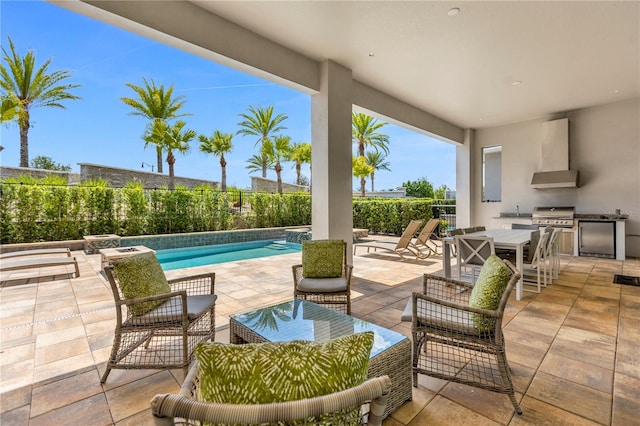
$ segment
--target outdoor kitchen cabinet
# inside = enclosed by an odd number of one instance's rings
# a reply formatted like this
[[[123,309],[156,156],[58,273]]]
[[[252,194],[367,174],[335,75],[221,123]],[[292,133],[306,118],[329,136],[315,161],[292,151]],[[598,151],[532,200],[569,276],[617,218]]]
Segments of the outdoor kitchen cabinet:
[[[563,230],[560,234],[559,243],[559,253],[567,255],[574,255],[574,245],[575,231],[571,229],[567,230]]]

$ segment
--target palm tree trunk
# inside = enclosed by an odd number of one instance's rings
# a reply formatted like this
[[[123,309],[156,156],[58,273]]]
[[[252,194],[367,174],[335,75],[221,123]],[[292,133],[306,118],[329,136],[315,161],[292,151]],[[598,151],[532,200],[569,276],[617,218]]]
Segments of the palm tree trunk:
[[[221,155],[220,161],[221,169],[221,190],[222,192],[226,192],[227,188],[226,187],[226,161],[224,157],[224,155]]]
[[[365,195],[365,188],[366,182],[364,178],[361,178],[361,195],[364,199]]]
[[[301,185],[301,164],[300,162],[296,162],[296,176],[297,174],[296,183],[297,185]]]
[[[160,146],[156,146],[157,154],[157,169],[158,173],[162,174],[163,172],[163,164],[162,151],[162,147]]]
[[[169,190],[174,190],[175,188],[174,168],[175,158],[171,150],[169,150],[168,153],[167,157],[167,161],[169,168],[169,181],[168,186]]]
[[[28,131],[30,126],[30,122],[29,115],[28,111],[24,111],[24,118],[19,120],[20,146],[20,167],[29,167],[28,139]]]
[[[282,168],[280,163],[279,160],[276,164],[275,169],[277,176],[277,190],[280,195],[282,195],[282,183],[281,174]]]
[[[266,178],[267,174],[267,162],[266,158],[263,153],[262,158],[262,177],[265,178]]]
[[[371,180],[371,192],[375,192],[374,187],[374,173],[372,172],[370,176]]]

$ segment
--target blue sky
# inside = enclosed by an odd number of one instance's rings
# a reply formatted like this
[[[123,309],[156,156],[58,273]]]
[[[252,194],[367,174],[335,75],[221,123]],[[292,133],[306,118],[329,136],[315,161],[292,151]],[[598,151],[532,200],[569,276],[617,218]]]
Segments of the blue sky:
[[[158,84],[173,85],[175,96],[184,96],[186,101],[183,111],[193,115],[184,118],[188,127],[201,134],[211,135],[214,130],[233,133],[238,130],[239,114],[247,111],[249,105],[274,105],[276,112],[287,114],[285,134],[290,136],[293,142],[311,142],[310,96],[159,43],[42,1],[0,1],[0,32],[2,48],[8,49],[8,36],[12,39],[19,53],[23,55],[29,50],[34,50],[38,67],[51,58],[50,71],[63,69],[72,72],[71,82],[82,85],[72,92],[83,100],[65,102],[66,109],[40,108],[31,111],[32,127],[29,132],[29,159],[41,155],[47,156],[80,172],[77,163],[91,163],[140,170],[142,162],[156,165],[155,150],[151,147],[145,148],[141,138],[147,119],[130,115],[131,109],[120,101],[121,97],[136,97],[126,83],[142,85],[142,78],[152,79]],[[377,171],[375,178],[375,190],[394,189],[405,181],[426,177],[436,188],[443,184],[455,189],[455,146],[390,124],[381,130],[390,137],[390,154],[386,157],[392,171]],[[220,168],[218,158],[200,152],[195,140],[188,155],[176,155],[175,174],[181,176],[220,181]],[[237,135],[233,137],[234,149],[227,157],[227,184],[243,188],[251,186],[246,160],[258,152],[253,139]],[[0,128],[0,144],[5,148],[0,154],[0,164],[7,166],[19,166],[19,137],[17,125],[9,124]],[[291,162],[284,165],[283,181],[295,183],[295,171]],[[309,167],[305,166],[302,173],[309,177]],[[269,171],[268,178],[275,179],[275,172]],[[353,187],[358,188],[360,183],[354,178]]]

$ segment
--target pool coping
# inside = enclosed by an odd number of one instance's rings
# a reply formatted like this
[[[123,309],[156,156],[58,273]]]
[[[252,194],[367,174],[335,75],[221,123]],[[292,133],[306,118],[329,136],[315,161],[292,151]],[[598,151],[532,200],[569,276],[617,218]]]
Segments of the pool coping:
[[[120,241],[121,246],[125,247],[142,245],[150,248],[154,250],[159,250],[188,247],[192,247],[222,244],[248,242],[262,240],[285,239],[285,230],[292,228],[290,227],[279,227],[277,228],[258,228],[234,230],[201,232],[174,234],[166,234],[122,237]]]
[[[284,239],[285,230],[299,228],[311,228],[307,226],[297,226],[245,229],[169,234],[146,235],[136,236],[121,236],[120,241],[120,247],[128,247],[142,245],[155,250],[192,246],[209,245],[260,240],[277,239]],[[68,240],[41,242],[6,244],[0,244],[0,253],[32,249],[57,248],[68,248],[73,251],[85,249],[85,239],[81,240]]]

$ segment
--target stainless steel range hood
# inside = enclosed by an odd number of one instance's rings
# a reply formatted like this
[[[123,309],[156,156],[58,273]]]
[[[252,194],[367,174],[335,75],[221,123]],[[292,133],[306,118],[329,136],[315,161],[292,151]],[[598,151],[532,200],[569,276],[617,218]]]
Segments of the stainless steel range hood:
[[[540,172],[534,173],[531,182],[531,187],[535,189],[566,188],[578,187],[578,170],[562,170],[560,171]]]
[[[568,188],[574,188],[578,186],[578,171],[569,169],[569,126],[568,119],[564,119],[556,120],[543,123],[543,137],[541,146],[540,171],[534,173],[531,182],[531,187],[535,189]]]

